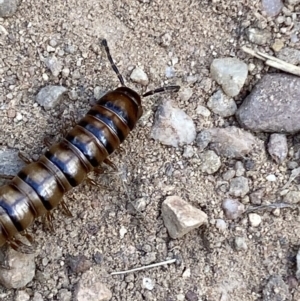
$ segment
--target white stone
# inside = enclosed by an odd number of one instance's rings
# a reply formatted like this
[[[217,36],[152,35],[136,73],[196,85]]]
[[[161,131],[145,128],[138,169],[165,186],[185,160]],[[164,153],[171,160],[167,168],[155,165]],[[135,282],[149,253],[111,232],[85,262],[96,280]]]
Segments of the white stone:
[[[147,74],[140,68],[138,67],[136,67],[132,72],[130,76],[130,79],[134,82],[138,83],[145,86],[148,85],[149,81]]]
[[[170,236],[175,239],[181,237],[192,230],[201,226],[202,225],[207,223],[208,218],[206,214],[201,210],[192,206],[178,196],[168,196],[162,205],[162,214],[165,226],[168,230]]]
[[[261,216],[255,213],[250,213],[248,216],[250,224],[253,227],[257,227],[261,224],[262,218],[261,220]]]

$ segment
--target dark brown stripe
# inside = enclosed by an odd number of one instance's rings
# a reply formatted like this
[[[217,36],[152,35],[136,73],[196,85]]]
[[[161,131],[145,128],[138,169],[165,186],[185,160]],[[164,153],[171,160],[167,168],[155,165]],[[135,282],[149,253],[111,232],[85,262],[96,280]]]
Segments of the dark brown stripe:
[[[125,138],[124,133],[120,130],[122,129],[118,128],[117,123],[109,117],[108,118],[107,113],[108,111],[111,115],[112,114],[108,109],[103,107],[99,106],[100,110],[99,111],[94,108],[88,111],[87,115],[93,116],[95,118],[104,124],[119,138],[120,142],[123,142]],[[124,123],[122,119],[116,114],[113,113],[120,121]]]
[[[16,229],[20,232],[24,231],[24,230],[20,222],[19,223],[19,219],[15,209],[16,209],[18,204],[24,200],[22,197],[21,199],[17,199],[13,204],[7,204],[4,199],[0,199],[0,206],[6,213],[10,218]],[[1,212],[0,215],[1,217]]]
[[[113,147],[108,138],[110,137],[106,137],[101,130],[93,125],[94,124],[89,123],[84,120],[82,120],[77,124],[84,128],[96,137],[103,145],[106,149],[108,153],[109,154],[110,154],[114,151],[114,147]]]

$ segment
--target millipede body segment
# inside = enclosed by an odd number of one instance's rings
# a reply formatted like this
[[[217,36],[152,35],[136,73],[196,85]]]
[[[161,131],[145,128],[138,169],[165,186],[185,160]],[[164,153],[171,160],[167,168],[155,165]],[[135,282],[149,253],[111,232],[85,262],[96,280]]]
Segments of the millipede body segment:
[[[88,173],[99,167],[113,151],[117,149],[135,126],[142,114],[141,96],[133,90],[125,86],[124,81],[110,55],[106,40],[101,43],[105,48],[109,60],[120,81],[122,86],[104,95],[60,142],[50,147],[48,151],[37,161],[26,165],[9,183],[0,188],[0,246],[8,243],[15,249],[22,251],[22,243],[14,238],[17,233],[21,233],[29,227],[36,218],[50,212],[61,203],[64,194],[84,181]],[[147,92],[143,96],[145,97],[152,94],[169,90],[178,92],[179,86],[171,86]]]

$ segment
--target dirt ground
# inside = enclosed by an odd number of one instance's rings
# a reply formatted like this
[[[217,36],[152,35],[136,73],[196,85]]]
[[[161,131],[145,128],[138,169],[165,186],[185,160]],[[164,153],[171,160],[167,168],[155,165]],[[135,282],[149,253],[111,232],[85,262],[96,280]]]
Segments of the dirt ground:
[[[196,114],[196,105],[205,104],[218,85],[210,79],[209,66],[214,58],[237,56],[247,63],[254,62],[239,50],[246,39],[244,31],[246,27],[264,22],[271,32],[276,32],[276,24],[262,15],[259,1],[216,0],[192,1],[169,0],[76,1],[30,0],[22,2],[14,16],[0,21],[8,32],[8,42],[0,43],[1,70],[0,79],[0,145],[21,150],[30,156],[36,157],[44,150],[43,137],[59,138],[61,129],[70,127],[70,112],[74,112],[77,120],[84,115],[94,101],[94,87],[98,86],[104,92],[117,87],[119,83],[99,43],[102,38],[107,38],[114,59],[129,86],[141,92],[146,89],[129,80],[132,67],[141,66],[150,78],[149,89],[175,83],[183,87],[193,87],[193,96],[186,103],[173,93],[146,98],[144,102],[145,116],[123,145],[124,151],[113,155],[112,159],[121,171],[119,175],[108,170],[96,180],[109,187],[101,189],[85,184],[72,191],[68,202],[74,217],[67,219],[56,211],[55,234],[45,231],[38,219],[31,230],[38,244],[36,255],[37,272],[35,279],[25,288],[30,295],[39,292],[45,300],[60,300],[60,289],[73,291],[82,274],[67,274],[65,261],[68,256],[81,254],[92,260],[97,252],[103,257],[100,264],[94,263],[92,269],[110,289],[113,295],[112,300],[178,300],[190,290],[202,301],[247,301],[262,300],[262,291],[271,275],[280,275],[284,280],[295,273],[295,258],[300,242],[299,211],[283,209],[278,217],[269,212],[262,212],[262,225],[257,228],[250,227],[246,216],[236,221],[226,221],[228,228],[222,234],[215,226],[216,218],[225,218],[220,204],[227,194],[215,188],[223,173],[234,166],[235,161],[223,159],[221,169],[213,176],[202,175],[197,164],[197,148],[194,144],[195,156],[189,159],[182,157],[183,148],[167,147],[149,137],[156,107],[163,101],[170,98],[194,120],[198,131],[215,126],[237,125],[234,118],[224,119],[213,114],[206,119]],[[172,240],[165,229],[161,215],[161,202],[169,195],[178,195],[207,213],[209,218],[209,228],[195,230],[177,240]],[[286,182],[289,176],[285,162],[279,167],[264,152],[258,151],[250,155],[257,167],[249,178],[251,192],[263,186],[267,192],[266,201],[273,202],[276,198],[276,190]],[[51,111],[44,111],[35,101],[36,94],[43,86],[60,83],[72,91],[73,99],[66,97],[60,105]],[[57,43],[54,47],[60,60],[71,70],[68,77],[54,77],[40,59],[40,54],[47,57],[47,46]],[[172,258],[180,259],[176,264],[135,273],[131,278],[108,275],[112,272],[144,265],[150,255],[157,262]],[[244,89],[236,99],[239,104],[259,77],[267,71],[260,62],[255,61],[258,72],[249,76]],[[142,197],[147,203],[145,211],[135,215],[128,209],[125,188],[132,201]],[[236,252],[233,241],[236,236],[244,237],[249,249]],[[156,282],[152,292],[142,288],[142,280],[146,276]],[[4,301],[14,300],[15,291],[0,288]],[[175,58],[175,76],[167,79],[166,69]],[[267,182],[265,178],[270,173],[276,174],[278,182]],[[8,118],[7,110],[14,110],[19,118]],[[119,238],[121,226],[128,230],[123,239]],[[186,269],[190,269],[190,277],[181,276]],[[168,170],[171,166],[175,171],[169,177]],[[195,76],[195,80],[189,83],[188,76]],[[74,46],[74,51],[65,51],[70,46]],[[293,301],[300,300],[295,293]]]

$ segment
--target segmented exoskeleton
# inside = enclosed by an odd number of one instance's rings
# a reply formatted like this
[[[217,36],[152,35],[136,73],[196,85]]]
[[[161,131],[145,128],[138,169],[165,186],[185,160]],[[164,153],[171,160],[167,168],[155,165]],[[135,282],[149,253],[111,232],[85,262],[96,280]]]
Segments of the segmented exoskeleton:
[[[35,218],[46,214],[51,220],[51,210],[61,204],[65,212],[69,212],[63,200],[64,194],[84,181],[88,173],[98,168],[101,162],[111,163],[106,157],[119,147],[142,115],[141,97],[137,92],[125,86],[123,78],[112,60],[106,40],[101,41],[112,67],[119,79],[122,86],[104,95],[60,142],[53,145],[35,162],[27,164],[9,183],[0,188],[0,247],[6,243],[15,249],[25,253],[32,252],[30,248],[14,237],[18,233],[26,235],[28,239],[32,238],[26,233],[26,229],[31,225]],[[180,86],[170,86],[150,91],[142,95],[144,97],[165,91],[178,91]]]

